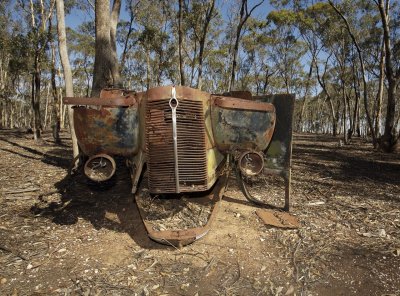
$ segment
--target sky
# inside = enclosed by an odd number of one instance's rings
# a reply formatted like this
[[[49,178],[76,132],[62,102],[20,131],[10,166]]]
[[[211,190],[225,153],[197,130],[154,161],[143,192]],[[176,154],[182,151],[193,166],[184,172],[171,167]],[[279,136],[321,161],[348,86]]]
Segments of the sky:
[[[94,13],[93,9],[84,10],[74,9],[71,13],[66,16],[66,25],[71,28],[75,29],[83,22],[89,21],[94,19]],[[262,19],[266,17],[270,11],[274,10],[273,9],[268,0],[264,0],[264,2],[254,11],[253,15],[254,17]],[[222,13],[224,19],[228,19],[229,8],[234,0],[217,0],[216,2],[218,7]],[[127,20],[129,19],[129,15],[126,9],[126,1],[122,0],[122,4],[121,8],[120,19]],[[260,2],[256,0],[249,0],[249,7],[252,7],[256,4]],[[153,0],[153,1],[156,6],[158,1]],[[171,1],[171,3],[178,2],[176,1]],[[87,0],[81,0],[84,1],[89,1]]]

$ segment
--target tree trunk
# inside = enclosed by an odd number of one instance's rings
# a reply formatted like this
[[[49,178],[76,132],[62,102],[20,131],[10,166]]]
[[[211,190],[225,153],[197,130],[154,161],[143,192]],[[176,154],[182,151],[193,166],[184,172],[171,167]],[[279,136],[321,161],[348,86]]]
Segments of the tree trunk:
[[[329,55],[326,60],[324,73],[321,78],[319,71],[319,67],[317,63],[316,64],[317,79],[319,84],[323,90],[326,95],[328,100],[331,113],[332,128],[332,132],[333,136],[337,137],[337,118],[331,95],[330,94],[326,86],[324,79],[328,62],[331,55]]]
[[[73,97],[73,88],[72,73],[68,55],[68,52],[66,38],[65,19],[64,4],[64,0],[56,0],[57,18],[57,26],[60,57],[63,69],[66,91],[66,97]],[[79,154],[79,149],[75,132],[74,125],[74,121],[72,105],[71,107],[69,104],[68,109],[69,125],[72,143],[73,151],[73,158],[76,159]],[[59,106],[61,107],[57,107],[60,112],[60,116],[61,118],[62,105]]]
[[[374,117],[375,125],[375,130],[378,138],[379,137],[381,136],[380,127],[381,129],[381,120],[382,104],[383,98],[385,67],[385,43],[383,42],[382,44],[380,60],[379,69],[380,69],[379,76],[379,85],[376,99],[376,103],[375,118]]]
[[[46,97],[45,110],[44,123],[43,128],[45,131],[47,127],[48,117],[49,101],[50,91],[50,83],[48,83],[46,89],[47,87]]]
[[[397,83],[400,76],[400,69],[395,73],[393,65],[392,56],[392,51],[390,41],[390,32],[388,16],[389,4],[389,0],[387,0],[386,5],[385,5],[383,0],[379,0],[378,7],[380,12],[383,30],[384,35],[383,35],[385,46],[385,63],[386,75],[388,83],[387,106],[386,112],[385,127],[384,133],[380,141],[380,146],[383,150],[387,152],[391,152],[397,144],[398,139],[396,135],[395,117],[396,107],[396,93]]]
[[[121,7],[121,0],[114,0],[110,20],[110,35],[111,57],[111,73],[115,87],[122,87],[118,61],[117,49],[116,44],[116,38],[117,28]]]
[[[298,121],[298,131],[302,132],[303,130],[302,126],[304,114],[305,110],[306,102],[308,95],[311,83],[312,71],[313,70],[314,58],[313,58],[310,64],[309,70],[307,78],[306,86],[304,96],[303,102],[302,103]]]
[[[333,3],[331,0],[328,1],[331,6],[343,20],[345,23],[348,32],[357,50],[358,56],[360,62],[361,70],[363,81],[363,88],[364,104],[368,125],[370,129],[372,137],[372,142],[376,144],[377,141],[370,114],[369,110],[368,101],[368,90],[365,70],[364,61],[362,54],[362,52],[354,35],[346,18],[337,8]]]
[[[95,9],[95,25],[96,29],[95,52],[95,60],[94,65],[92,90],[91,97],[99,97],[100,92],[103,88],[110,87],[120,87],[120,80],[118,63],[116,56],[115,43],[115,39],[116,28],[118,21],[120,6],[120,0],[115,0],[111,17],[110,15],[110,0],[96,0]]]
[[[146,45],[146,47],[146,79],[146,83],[147,91],[150,87],[151,80],[151,76],[150,72],[151,70],[150,63],[150,51]]]
[[[32,99],[33,123],[33,128],[34,140],[37,141],[41,138],[41,125],[40,102],[40,94],[41,78],[40,63],[39,56],[39,52],[37,49],[35,55],[33,79],[32,86],[33,87],[32,94]]]
[[[52,129],[53,138],[56,143],[59,144],[61,143],[60,134],[59,136],[60,130],[60,113],[58,99],[58,92],[56,84],[56,79],[55,58],[55,47],[53,43],[52,45],[52,53],[51,74],[51,81],[52,89],[53,101],[53,105],[54,123]]]
[[[232,63],[229,84],[228,88],[230,92],[231,91],[233,90],[235,83],[236,70],[237,62],[237,58],[239,49],[239,45],[241,36],[241,32],[244,25],[254,10],[264,2],[264,0],[253,6],[249,12],[248,7],[248,1],[246,0],[242,0],[241,3],[240,11],[239,16],[239,22],[237,27],[236,32],[234,47],[232,55]]]
[[[199,59],[198,71],[197,84],[197,88],[200,89],[202,88],[202,72],[203,68],[204,50],[207,34],[209,25],[212,18],[213,13],[215,5],[215,0],[211,0],[209,4],[209,7],[206,12],[205,20],[201,37],[199,43],[200,48],[199,50],[199,54],[198,61]]]
[[[184,64],[182,52],[183,32],[182,26],[183,16],[182,10],[183,8],[183,0],[179,0],[178,19],[178,47],[179,61],[180,81],[180,85],[184,86],[185,84]]]

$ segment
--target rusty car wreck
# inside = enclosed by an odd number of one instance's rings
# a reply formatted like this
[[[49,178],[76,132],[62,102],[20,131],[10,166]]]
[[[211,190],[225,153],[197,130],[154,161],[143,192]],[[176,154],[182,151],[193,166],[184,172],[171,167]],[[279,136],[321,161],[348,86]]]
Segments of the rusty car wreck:
[[[74,105],[74,121],[76,134],[81,152],[87,159],[84,165],[85,175],[96,182],[106,181],[112,177],[116,170],[115,156],[124,156],[131,172],[132,192],[138,200],[146,191],[147,197],[169,195],[199,198],[213,202],[213,207],[206,224],[188,229],[173,229],[155,230],[144,218],[143,211],[138,202],[138,207],[149,236],[157,242],[182,246],[200,238],[207,233],[216,214],[228,180],[230,171],[234,171],[240,188],[247,199],[261,206],[268,206],[265,201],[255,198],[249,190],[252,179],[264,174],[274,174],[282,177],[285,183],[284,210],[289,210],[290,186],[290,170],[294,95],[252,96],[249,92],[241,91],[220,94],[211,94],[199,90],[181,86],[162,86],[149,89],[144,92],[136,92],[117,89],[104,89],[98,98],[64,98],[64,103]],[[264,190],[268,196],[268,188]]]

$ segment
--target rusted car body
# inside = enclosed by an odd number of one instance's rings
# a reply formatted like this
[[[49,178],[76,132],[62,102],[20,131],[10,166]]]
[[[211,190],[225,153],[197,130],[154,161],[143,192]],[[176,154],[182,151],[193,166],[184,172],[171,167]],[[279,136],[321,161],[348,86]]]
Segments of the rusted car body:
[[[204,193],[205,198],[219,201],[222,197],[228,177],[227,173],[233,169],[237,172],[237,178],[244,194],[248,199],[262,205],[266,203],[252,197],[245,180],[267,173],[278,174],[285,179],[286,188],[284,209],[289,210],[292,122],[294,95],[262,96],[253,97],[249,92],[232,92],[221,95],[213,94],[182,86],[163,86],[152,88],[145,92],[134,92],[117,89],[107,89],[102,91],[99,98],[64,98],[65,103],[74,105],[74,123],[79,146],[83,154],[88,157],[84,167],[85,174],[94,181],[104,181],[111,178],[116,168],[113,156],[124,156],[131,170],[132,192],[140,195],[139,182],[145,163],[147,169],[146,188],[152,194]],[[145,225],[151,238],[157,241],[183,245],[191,242],[206,234],[215,214],[213,210],[208,224],[200,228],[158,232]]]

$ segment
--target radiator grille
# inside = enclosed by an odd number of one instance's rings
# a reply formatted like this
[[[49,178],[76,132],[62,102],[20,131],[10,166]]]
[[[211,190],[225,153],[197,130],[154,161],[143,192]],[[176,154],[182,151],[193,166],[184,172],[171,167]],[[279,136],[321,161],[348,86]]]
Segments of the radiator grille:
[[[180,99],[177,109],[177,129],[178,161],[180,192],[197,191],[202,191],[207,189],[207,167],[205,133],[205,125],[202,102],[185,99]],[[147,103],[146,119],[146,141],[148,160],[147,159],[149,174],[149,186],[150,192],[157,193],[176,193],[174,151],[172,124],[172,113],[168,99],[156,101],[151,101]]]

